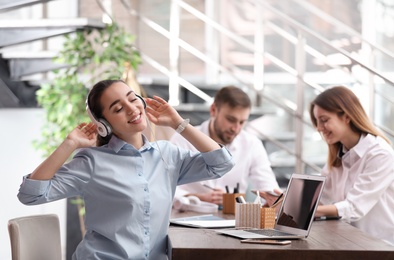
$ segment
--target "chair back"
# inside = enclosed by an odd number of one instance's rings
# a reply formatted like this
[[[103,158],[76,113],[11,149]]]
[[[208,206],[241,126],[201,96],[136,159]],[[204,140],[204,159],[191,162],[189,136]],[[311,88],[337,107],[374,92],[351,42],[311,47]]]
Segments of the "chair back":
[[[12,219],[8,221],[8,228],[11,244],[12,260],[62,260],[61,246],[60,229],[58,216],[54,214],[45,214],[43,215],[26,216]]]

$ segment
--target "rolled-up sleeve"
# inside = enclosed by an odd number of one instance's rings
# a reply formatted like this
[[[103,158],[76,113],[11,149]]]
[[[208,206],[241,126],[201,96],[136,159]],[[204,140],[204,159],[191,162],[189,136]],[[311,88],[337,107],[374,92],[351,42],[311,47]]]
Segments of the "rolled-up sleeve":
[[[17,196],[20,201],[24,204],[36,204],[36,203],[47,191],[50,186],[50,180],[35,180],[29,179],[30,174],[23,177],[23,181],[20,187],[19,192]],[[46,201],[42,201],[43,204]]]
[[[23,177],[23,180],[17,196],[21,203],[28,205],[36,205],[58,200],[69,197],[73,197],[81,194],[84,186],[89,182],[91,171],[91,154],[84,151],[79,152],[72,161],[62,166],[52,178],[48,180],[37,180],[29,178],[30,174]]]

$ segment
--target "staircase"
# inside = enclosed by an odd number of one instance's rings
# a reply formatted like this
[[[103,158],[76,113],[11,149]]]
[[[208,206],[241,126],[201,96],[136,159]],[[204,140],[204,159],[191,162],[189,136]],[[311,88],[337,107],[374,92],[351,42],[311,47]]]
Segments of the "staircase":
[[[68,18],[64,19],[58,18],[28,18],[22,19],[16,15],[21,8],[31,7],[51,1],[13,0],[5,0],[0,3],[0,14],[4,17],[10,16],[10,19],[0,19],[0,107],[36,107],[35,92],[39,87],[41,83],[45,81],[45,73],[57,69],[63,68],[68,65],[56,64],[51,61],[56,56],[58,48],[61,47],[61,40],[54,50],[50,50],[46,45],[48,40],[67,34],[80,30],[85,30],[91,28],[104,28],[104,23],[97,19],[79,18]],[[38,79],[33,77],[39,75]]]

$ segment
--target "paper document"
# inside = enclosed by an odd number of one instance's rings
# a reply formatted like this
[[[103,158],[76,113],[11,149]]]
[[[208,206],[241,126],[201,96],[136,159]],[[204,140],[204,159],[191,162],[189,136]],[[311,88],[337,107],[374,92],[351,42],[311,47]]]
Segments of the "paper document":
[[[223,218],[211,215],[199,215],[201,216],[197,216],[182,218],[170,219],[170,223],[175,225],[179,225],[191,227],[202,228],[224,228],[235,227],[235,219],[223,219]]]

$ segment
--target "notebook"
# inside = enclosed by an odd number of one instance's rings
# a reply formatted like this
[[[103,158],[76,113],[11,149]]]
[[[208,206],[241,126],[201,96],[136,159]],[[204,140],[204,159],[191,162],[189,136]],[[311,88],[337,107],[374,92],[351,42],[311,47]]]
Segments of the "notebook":
[[[310,231],[314,218],[315,213],[322,193],[325,181],[325,177],[321,176],[301,174],[292,174],[287,187],[281,207],[278,213],[274,229],[230,229],[214,230],[217,232],[226,235],[232,236],[243,239],[295,239],[306,238]]]
[[[190,227],[203,228],[226,228],[235,227],[235,219],[226,219],[216,216],[214,216],[211,214],[207,215],[201,215],[183,218],[178,218],[170,219],[170,223],[174,225],[178,225]]]

